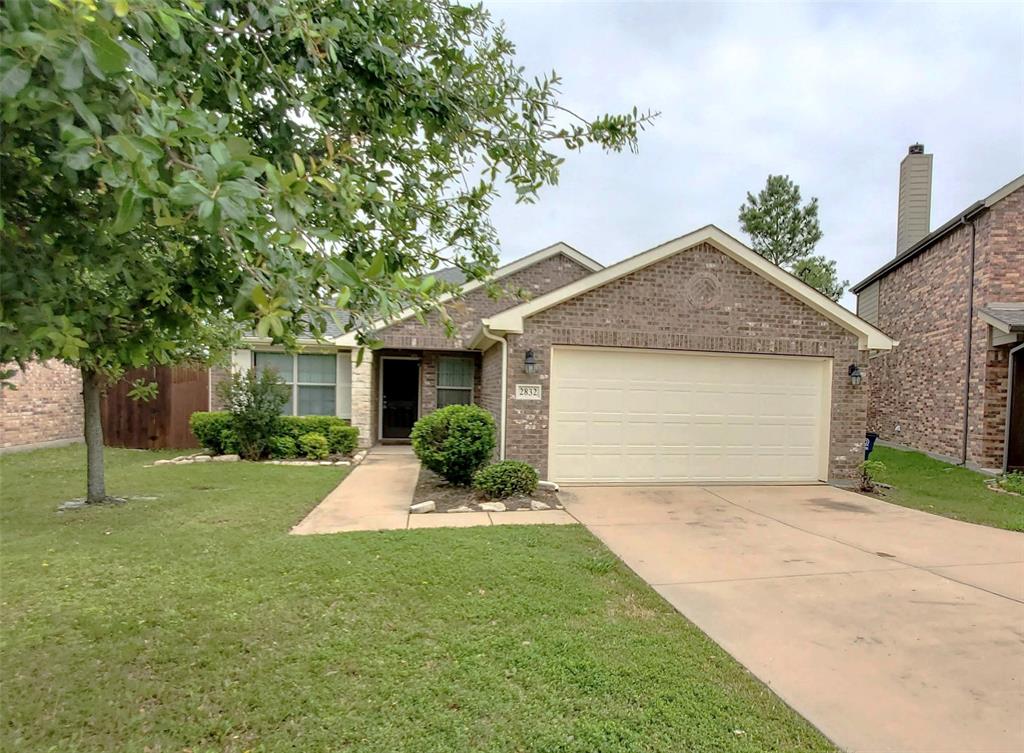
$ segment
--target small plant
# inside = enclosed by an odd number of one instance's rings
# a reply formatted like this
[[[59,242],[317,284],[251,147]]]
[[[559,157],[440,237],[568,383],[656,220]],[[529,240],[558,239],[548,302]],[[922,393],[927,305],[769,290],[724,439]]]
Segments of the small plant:
[[[327,438],[323,434],[316,432],[310,432],[303,435],[299,438],[299,447],[304,455],[311,460],[324,460],[329,454],[329,446]]]
[[[870,493],[876,491],[877,477],[886,471],[885,465],[880,461],[876,461],[866,460],[860,464],[859,468],[860,472],[860,491]]]
[[[583,565],[586,570],[596,575],[604,575],[614,570],[618,563],[618,559],[609,552],[603,552],[594,555],[584,561]]]
[[[357,447],[359,433],[357,428],[343,423],[339,419],[337,423],[330,426],[326,434],[331,452],[348,455],[352,453]]]
[[[193,434],[202,446],[217,454],[223,454],[222,437],[223,432],[231,426],[231,415],[226,412],[196,412],[191,415],[189,422],[190,428]]]
[[[433,412],[418,420],[412,429],[411,438],[414,452],[424,466],[454,484],[462,486],[469,485],[475,473],[492,458],[496,445],[496,426],[493,418],[487,410],[475,405],[451,405]]]
[[[298,453],[298,448],[296,442],[291,436],[283,435],[278,435],[270,438],[269,445],[270,456],[275,459],[285,459],[297,457]]]
[[[484,496],[500,499],[515,496],[524,496],[532,494],[536,489],[538,482],[538,475],[536,470],[528,464],[520,461],[506,460],[487,466],[476,473],[473,480],[473,487]]]
[[[231,428],[235,433],[240,454],[247,459],[259,459],[266,451],[271,437],[277,435],[281,410],[289,398],[288,390],[276,372],[266,369],[258,374],[253,369],[244,373],[234,373],[229,381],[220,385],[219,390],[231,416]]]
[[[234,430],[230,428],[226,428],[221,433],[219,440],[221,454],[240,454],[240,447],[237,435]]]
[[[998,486],[1006,491],[1024,496],[1024,472],[1016,471],[1003,474],[997,478],[996,482]]]

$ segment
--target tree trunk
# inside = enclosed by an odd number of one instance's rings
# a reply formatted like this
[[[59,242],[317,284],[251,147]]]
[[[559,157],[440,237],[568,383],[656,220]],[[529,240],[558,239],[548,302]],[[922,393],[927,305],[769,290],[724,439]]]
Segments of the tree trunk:
[[[96,373],[82,368],[84,411],[84,431],[87,450],[87,503],[100,503],[106,498],[103,455],[104,441],[101,417],[101,394],[100,377]]]

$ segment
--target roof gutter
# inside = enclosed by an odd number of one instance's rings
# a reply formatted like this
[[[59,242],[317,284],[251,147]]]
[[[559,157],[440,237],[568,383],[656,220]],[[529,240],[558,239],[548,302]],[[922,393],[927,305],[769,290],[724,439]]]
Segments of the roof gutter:
[[[508,396],[507,391],[508,357],[508,344],[504,337],[492,333],[486,320],[482,320],[481,328],[477,334],[477,338],[481,338],[500,345],[501,349],[500,410],[499,455],[499,460],[505,460],[506,454],[506,420]]]

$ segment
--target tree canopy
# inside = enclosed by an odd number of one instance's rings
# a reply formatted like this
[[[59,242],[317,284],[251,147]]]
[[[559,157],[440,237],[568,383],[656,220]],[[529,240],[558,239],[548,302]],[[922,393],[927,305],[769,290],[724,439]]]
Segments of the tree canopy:
[[[564,154],[592,142],[607,150],[631,149],[651,115],[636,112],[583,119],[560,106],[555,73],[531,80],[515,60],[515,48],[485,9],[432,0],[204,1],[194,0],[8,0],[0,20],[0,169],[4,179],[0,232],[3,293],[0,363],[57,357],[82,369],[86,383],[116,377],[127,367],[207,358],[227,348],[240,323],[289,346],[301,332],[321,337],[335,307],[345,308],[364,342],[368,323],[409,306],[431,307],[446,287],[428,273],[442,265],[458,265],[470,279],[485,279],[499,258],[488,209],[505,184],[520,201],[534,201],[542,187],[556,183]]]
[[[835,262],[812,253],[823,236],[818,217],[818,199],[813,197],[803,206],[800,187],[786,175],[769,175],[765,186],[756,196],[748,191],[746,200],[739,209],[739,220],[742,228],[750,237],[753,250],[779,266],[789,271],[833,300],[839,300],[849,282],[838,280]]]

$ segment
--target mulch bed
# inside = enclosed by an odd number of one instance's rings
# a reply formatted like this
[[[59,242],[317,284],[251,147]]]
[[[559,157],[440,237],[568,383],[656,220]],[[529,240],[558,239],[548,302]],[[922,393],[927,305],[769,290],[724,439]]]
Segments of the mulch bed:
[[[432,500],[436,503],[436,512],[443,513],[461,507],[469,507],[478,512],[480,502],[501,501],[509,511],[530,510],[532,500],[542,502],[552,509],[562,509],[557,493],[545,490],[537,489],[532,496],[506,498],[501,500],[491,500],[478,494],[470,487],[453,486],[431,471],[421,467],[413,499],[414,504]]]

